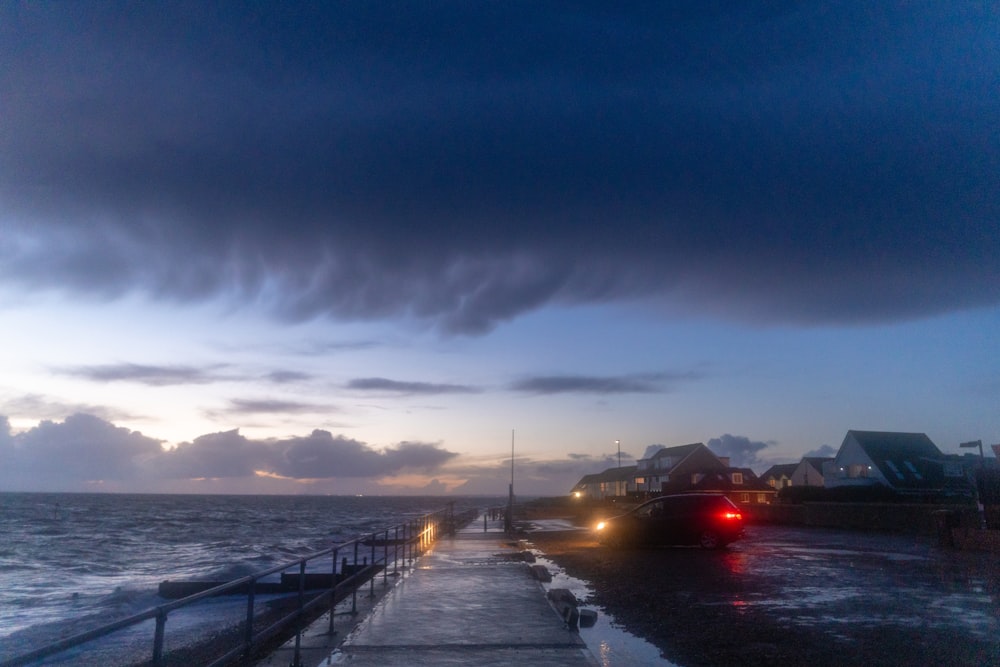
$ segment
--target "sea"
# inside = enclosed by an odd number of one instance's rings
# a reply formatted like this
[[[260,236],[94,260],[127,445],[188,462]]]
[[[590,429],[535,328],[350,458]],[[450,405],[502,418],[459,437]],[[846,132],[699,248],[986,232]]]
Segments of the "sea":
[[[497,504],[496,498],[356,496],[257,496],[0,493],[0,661],[163,603],[156,590],[161,580],[226,581],[239,578],[444,508],[446,503],[455,500],[455,511]],[[228,597],[208,599],[187,610],[170,614],[167,626],[168,642],[179,646],[219,629],[216,624],[237,622],[245,610],[245,599]],[[128,664],[151,655],[152,634],[150,621],[61,657],[44,664]]]

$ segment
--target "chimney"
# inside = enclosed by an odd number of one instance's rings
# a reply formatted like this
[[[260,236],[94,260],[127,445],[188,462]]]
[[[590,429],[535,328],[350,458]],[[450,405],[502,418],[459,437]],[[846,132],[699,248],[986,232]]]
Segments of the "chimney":
[[[729,467],[730,467],[730,457],[726,456],[718,456],[719,460],[723,463],[724,466]]]

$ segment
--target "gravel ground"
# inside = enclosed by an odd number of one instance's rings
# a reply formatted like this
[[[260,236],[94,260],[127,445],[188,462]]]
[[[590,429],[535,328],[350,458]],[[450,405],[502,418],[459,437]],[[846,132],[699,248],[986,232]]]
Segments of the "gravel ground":
[[[588,602],[603,608],[625,629],[659,647],[663,657],[681,666],[803,664],[814,666],[855,664],[878,665],[1000,665],[1000,642],[975,632],[956,634],[952,629],[922,622],[919,609],[897,611],[894,601],[886,607],[859,610],[858,598],[811,601],[793,598],[791,591],[809,591],[806,595],[823,596],[825,574],[836,577],[839,573],[807,570],[801,574],[812,580],[785,587],[784,581],[803,570],[797,565],[770,564],[753,543],[710,552],[688,548],[636,549],[611,549],[598,545],[587,531],[530,532],[525,538],[573,577],[589,582],[595,591]],[[876,597],[893,598],[893,591],[880,590]]]

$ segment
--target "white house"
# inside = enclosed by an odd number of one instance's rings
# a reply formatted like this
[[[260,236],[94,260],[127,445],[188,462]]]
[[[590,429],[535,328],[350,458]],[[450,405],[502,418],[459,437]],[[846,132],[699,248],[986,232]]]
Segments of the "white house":
[[[933,442],[924,433],[907,433],[849,430],[835,458],[825,463],[823,467],[825,485],[829,487],[860,486],[880,484],[901,493],[924,493],[941,491],[950,486],[963,486],[964,476],[959,467],[956,476],[946,458]]]
[[[823,468],[826,463],[834,460],[830,457],[803,457],[790,476],[790,485],[795,486],[817,486],[821,487],[825,485]]]

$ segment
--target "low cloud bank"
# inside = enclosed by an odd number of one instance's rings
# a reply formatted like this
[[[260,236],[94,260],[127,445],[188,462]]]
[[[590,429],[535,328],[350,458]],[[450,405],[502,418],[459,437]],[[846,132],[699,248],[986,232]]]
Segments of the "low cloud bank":
[[[767,463],[757,456],[774,442],[754,441],[745,436],[737,436],[729,434],[725,434],[717,438],[710,439],[706,444],[717,456],[729,457],[731,467],[759,468]]]
[[[0,472],[0,488],[12,490],[78,490],[107,483],[117,490],[141,490],[143,484],[198,479],[249,479],[267,477],[296,481],[358,478],[377,479],[406,472],[431,473],[457,455],[435,444],[415,442],[404,442],[379,450],[368,444],[317,429],[307,436],[259,440],[245,437],[235,430],[204,435],[166,451],[160,441],[88,414],[74,414],[62,422],[44,421],[26,432],[13,434],[7,417],[0,417],[0,458],[4,463]]]

